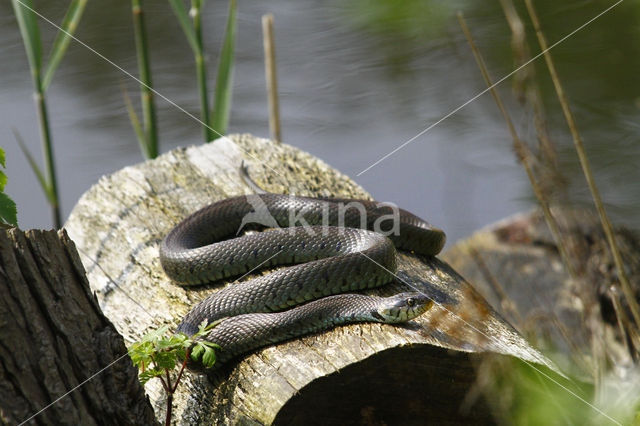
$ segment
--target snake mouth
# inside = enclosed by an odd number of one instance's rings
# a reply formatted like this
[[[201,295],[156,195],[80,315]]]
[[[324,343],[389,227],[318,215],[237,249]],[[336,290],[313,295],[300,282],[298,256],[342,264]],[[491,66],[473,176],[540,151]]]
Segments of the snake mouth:
[[[372,317],[381,322],[392,323],[405,322],[413,319],[421,315],[430,309],[433,304],[433,300],[421,293],[415,292],[407,292],[383,299],[378,309],[371,312]]]

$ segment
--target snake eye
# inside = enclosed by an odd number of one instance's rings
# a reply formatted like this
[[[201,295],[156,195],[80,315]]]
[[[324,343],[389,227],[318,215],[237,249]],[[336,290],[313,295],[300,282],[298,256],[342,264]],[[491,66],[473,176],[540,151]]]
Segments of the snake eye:
[[[415,306],[416,302],[414,298],[408,298],[406,302],[409,307],[411,307]]]

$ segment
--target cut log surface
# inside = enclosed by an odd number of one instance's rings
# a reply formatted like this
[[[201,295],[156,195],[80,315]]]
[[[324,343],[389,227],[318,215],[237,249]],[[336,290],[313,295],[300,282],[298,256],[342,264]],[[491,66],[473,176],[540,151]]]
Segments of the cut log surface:
[[[81,263],[74,245],[64,231],[22,231],[14,229],[0,232],[0,424],[72,425],[116,425],[155,424],[154,411],[137,378],[137,370],[133,367],[122,338],[113,325],[102,313],[90,289]]]
[[[543,356],[536,351],[481,298],[466,281],[442,260],[403,253],[400,257],[398,275],[406,284],[384,286],[377,294],[392,294],[413,287],[432,297],[437,304],[427,314],[403,326],[364,324],[346,326],[265,348],[229,365],[211,377],[195,372],[189,373],[175,400],[174,424],[396,424],[404,421],[414,425],[419,418],[441,423],[457,423],[466,418],[480,424],[493,422],[486,404],[479,400],[461,413],[460,406],[475,379],[473,361],[487,352],[507,355],[554,369]],[[154,160],[127,168],[102,179],[82,197],[65,226],[78,247],[93,290],[97,293],[102,309],[130,343],[162,324],[176,326],[191,307],[223,285],[184,288],[171,281],[162,270],[158,256],[158,243],[179,221],[196,210],[220,199],[253,192],[240,178],[239,169],[243,159],[248,165],[251,177],[268,192],[302,195],[371,198],[362,188],[321,161],[297,149],[247,135],[235,135],[201,146],[174,150]],[[159,386],[151,381],[146,387],[159,417],[163,416],[163,395]]]

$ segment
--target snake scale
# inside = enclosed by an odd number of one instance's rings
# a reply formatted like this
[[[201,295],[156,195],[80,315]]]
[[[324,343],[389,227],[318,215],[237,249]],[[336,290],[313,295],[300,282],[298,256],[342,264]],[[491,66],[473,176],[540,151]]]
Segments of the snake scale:
[[[240,276],[248,272],[276,265],[295,265],[262,276],[230,285],[213,294],[194,307],[185,317],[177,330],[192,337],[199,325],[205,318],[210,322],[227,317],[206,336],[206,340],[220,345],[222,349],[216,357],[219,364],[256,348],[345,323],[371,321],[392,323],[410,320],[429,309],[432,302],[420,293],[404,293],[388,298],[342,293],[380,286],[392,281],[396,266],[396,248],[426,255],[436,255],[445,243],[445,233],[405,210],[395,208],[374,201],[337,198],[314,198],[265,193],[230,198],[212,204],[192,214],[172,229],[161,243],[160,261],[168,276],[184,285],[194,285]],[[273,228],[266,231],[237,236],[240,230],[260,229]]]

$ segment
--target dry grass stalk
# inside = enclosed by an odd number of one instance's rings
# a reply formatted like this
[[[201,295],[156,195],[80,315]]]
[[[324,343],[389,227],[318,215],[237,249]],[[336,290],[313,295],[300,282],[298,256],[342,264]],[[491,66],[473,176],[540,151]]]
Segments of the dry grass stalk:
[[[277,83],[277,75],[275,53],[275,48],[273,24],[273,14],[267,14],[262,17],[263,38],[265,57],[265,72],[267,83],[267,88],[269,104],[269,121],[272,139],[278,142],[282,141],[280,121],[279,106]]]
[[[571,133],[576,150],[589,188],[607,239],[617,269],[622,291],[626,299],[635,322],[636,327],[640,327],[640,310],[627,277],[611,223],[605,210],[591,170],[590,164],[585,152],[582,139],[577,129],[576,123],[550,54],[548,45],[541,28],[539,20],[531,0],[524,0],[531,19],[553,83],[561,106]]]
[[[459,13],[458,18],[461,26],[470,45],[483,77],[506,123],[513,140],[514,148],[519,160],[524,167],[536,197],[541,205],[545,218],[566,268],[572,278],[577,279],[577,274],[573,264],[568,254],[567,245],[560,232],[559,227],[551,212],[550,206],[549,202],[537,180],[533,169],[534,157],[528,147],[520,138],[502,100],[497,92],[493,83],[489,75],[483,59],[475,44],[468,28],[461,13]]]

